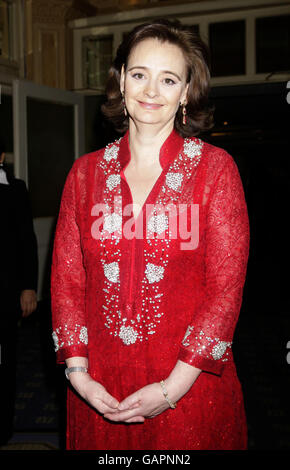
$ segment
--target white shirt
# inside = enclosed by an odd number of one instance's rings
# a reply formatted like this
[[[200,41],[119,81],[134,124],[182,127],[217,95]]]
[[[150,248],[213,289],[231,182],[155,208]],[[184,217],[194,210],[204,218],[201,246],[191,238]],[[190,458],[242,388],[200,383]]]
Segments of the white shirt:
[[[0,169],[0,183],[3,184],[9,184],[8,180],[7,179],[6,173],[1,167]]]

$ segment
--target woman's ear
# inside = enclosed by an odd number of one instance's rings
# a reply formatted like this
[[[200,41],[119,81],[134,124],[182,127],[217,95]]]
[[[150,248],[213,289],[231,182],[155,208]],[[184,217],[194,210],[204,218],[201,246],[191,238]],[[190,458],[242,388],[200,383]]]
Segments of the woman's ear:
[[[123,64],[121,69],[120,84],[120,89],[122,95],[124,93],[125,83],[125,71],[124,64]]]

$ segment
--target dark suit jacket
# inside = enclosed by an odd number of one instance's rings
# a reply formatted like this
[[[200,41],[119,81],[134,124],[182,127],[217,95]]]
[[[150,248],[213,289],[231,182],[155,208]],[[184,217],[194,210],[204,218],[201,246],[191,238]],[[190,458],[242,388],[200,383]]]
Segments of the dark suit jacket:
[[[33,227],[33,223],[30,206],[29,195],[24,181],[12,177],[7,174],[9,185],[0,183],[0,283],[0,290],[2,301],[6,298],[17,297],[23,289],[32,289],[37,290],[38,268],[37,242]]]

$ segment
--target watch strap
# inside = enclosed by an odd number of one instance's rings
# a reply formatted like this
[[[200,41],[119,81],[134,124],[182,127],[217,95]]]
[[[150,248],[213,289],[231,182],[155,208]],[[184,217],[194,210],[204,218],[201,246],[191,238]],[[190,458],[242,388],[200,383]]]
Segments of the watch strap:
[[[86,367],[76,366],[74,367],[70,367],[65,369],[65,375],[68,380],[69,380],[69,374],[73,372],[84,372],[84,373],[88,372],[88,369]]]

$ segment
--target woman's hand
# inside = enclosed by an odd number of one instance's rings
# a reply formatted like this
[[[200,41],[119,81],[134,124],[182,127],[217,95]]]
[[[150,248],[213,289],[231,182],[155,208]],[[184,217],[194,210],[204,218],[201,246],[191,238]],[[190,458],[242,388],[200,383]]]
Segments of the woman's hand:
[[[107,392],[104,386],[92,379],[92,378],[88,373],[80,372],[72,372],[70,375],[70,382],[73,387],[79,394],[83,398],[94,408],[101,414],[108,413],[112,414],[116,411],[119,404],[118,400],[111,395]]]
[[[160,383],[153,383],[138,390],[123,400],[118,406],[118,410],[113,413],[105,413],[104,417],[114,421],[123,421],[128,423],[137,422],[144,422],[146,418],[153,418],[169,408],[169,404],[165,398]],[[165,387],[172,402],[178,402],[189,390],[201,372],[201,370],[179,360],[178,360],[174,368],[166,380],[164,380]]]
[[[146,418],[153,418],[170,407],[163,394],[161,386],[159,383],[152,383],[136,391],[121,402],[118,407],[118,411],[113,413],[105,413],[104,417],[112,421],[123,421],[128,423],[137,422],[144,422]]]

